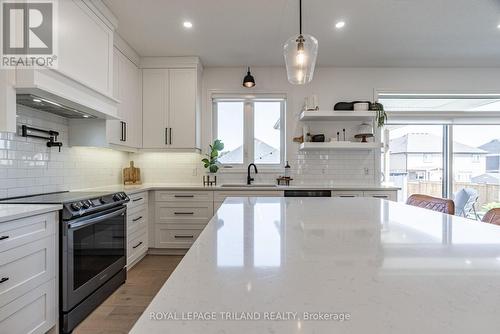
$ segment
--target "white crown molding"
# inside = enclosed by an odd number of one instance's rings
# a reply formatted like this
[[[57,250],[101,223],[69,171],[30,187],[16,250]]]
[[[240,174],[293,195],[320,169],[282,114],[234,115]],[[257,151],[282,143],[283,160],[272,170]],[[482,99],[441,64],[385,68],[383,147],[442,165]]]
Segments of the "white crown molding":
[[[108,27],[114,30],[118,27],[118,20],[108,7],[100,0],[82,0],[85,5],[91,9]]]
[[[137,52],[130,46],[126,40],[124,40],[115,30],[114,35],[114,46],[127,58],[138,67],[140,67],[141,62],[141,58]]]
[[[184,57],[142,57],[140,67],[143,68],[148,68],[152,69],[157,68],[199,68],[201,71],[203,67],[200,58],[196,56],[188,56]]]

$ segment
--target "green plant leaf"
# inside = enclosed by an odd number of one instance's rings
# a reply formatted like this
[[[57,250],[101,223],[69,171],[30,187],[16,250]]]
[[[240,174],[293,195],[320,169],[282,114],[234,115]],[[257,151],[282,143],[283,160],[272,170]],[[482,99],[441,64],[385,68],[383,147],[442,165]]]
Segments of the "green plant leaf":
[[[206,158],[205,158],[201,160],[203,163],[208,164],[209,162],[210,161]]]
[[[214,141],[213,145],[213,149],[217,150],[218,151],[222,151],[224,148],[224,144],[218,139]]]
[[[213,158],[219,157],[218,156],[218,151],[216,150],[212,150],[210,157]]]
[[[217,172],[219,168],[218,166],[214,164],[215,165],[211,165],[209,168],[209,170],[211,173],[215,173]]]

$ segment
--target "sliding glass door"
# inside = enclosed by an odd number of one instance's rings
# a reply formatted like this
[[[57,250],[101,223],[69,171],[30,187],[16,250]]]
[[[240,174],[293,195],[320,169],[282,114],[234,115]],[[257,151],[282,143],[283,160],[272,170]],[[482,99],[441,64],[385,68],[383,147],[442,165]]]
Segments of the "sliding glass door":
[[[402,189],[399,193],[399,201],[405,201],[412,194],[424,194],[432,196],[443,197],[443,191],[444,170],[443,159],[443,135],[444,127],[441,125],[388,125],[385,130],[385,150],[383,159],[383,169],[386,182],[399,187]]]

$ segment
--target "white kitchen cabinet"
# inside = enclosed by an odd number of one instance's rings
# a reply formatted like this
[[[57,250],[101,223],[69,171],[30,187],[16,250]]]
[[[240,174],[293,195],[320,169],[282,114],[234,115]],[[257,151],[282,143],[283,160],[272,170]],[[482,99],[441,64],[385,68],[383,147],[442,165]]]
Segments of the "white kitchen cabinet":
[[[57,228],[58,220],[56,212],[4,222],[0,224],[0,269],[1,276],[0,291],[0,328],[2,333],[45,333],[56,325],[58,305],[57,298],[56,269],[57,265]]]
[[[143,70],[143,149],[176,149],[187,150],[200,148],[200,117],[199,94],[200,72],[198,68],[172,68],[168,69],[147,68]]]
[[[113,91],[113,28],[108,25],[88,6],[86,2],[78,0],[66,0],[64,1],[58,1],[58,22],[60,29],[58,29],[58,48],[57,52],[58,60],[58,66],[57,71],[74,80],[105,95],[111,96]]]
[[[84,119],[70,120],[70,146],[77,146],[108,147],[129,151],[134,151],[142,146],[142,74],[140,69],[123,53],[115,46],[113,54],[114,64],[113,76],[114,80],[113,91],[113,97],[119,101],[117,111],[118,120],[88,119]]]
[[[119,120],[111,120],[107,121],[107,135],[109,143],[133,148],[137,148],[141,146],[142,129],[141,72],[139,68],[123,54],[120,50],[114,47],[114,80],[113,97],[120,101],[118,107],[118,115]]]
[[[146,255],[148,248],[148,201],[148,192],[147,191],[129,195],[130,201],[127,205],[127,270],[129,270]]]
[[[154,235],[154,247],[158,249],[164,248],[171,249],[188,249],[194,242],[213,215],[213,191],[209,190],[205,191],[193,191],[183,190],[181,191],[156,191],[155,195],[154,214],[155,218]]]
[[[364,197],[372,197],[376,198],[389,200],[393,201],[397,201],[397,190],[388,190],[384,191],[364,191],[363,194]]]
[[[271,190],[267,191],[263,191],[261,190],[257,191],[253,190],[243,191],[237,190],[239,191],[216,191],[214,195],[214,214],[220,207],[224,201],[228,197],[284,197],[284,191]]]
[[[363,197],[363,191],[334,191],[336,190],[332,191],[332,197],[353,198],[354,197]]]

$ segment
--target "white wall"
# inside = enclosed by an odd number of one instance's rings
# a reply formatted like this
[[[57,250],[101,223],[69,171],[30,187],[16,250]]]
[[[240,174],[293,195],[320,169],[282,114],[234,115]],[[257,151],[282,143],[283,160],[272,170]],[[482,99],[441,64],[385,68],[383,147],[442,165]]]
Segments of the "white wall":
[[[122,169],[128,162],[128,153],[105,149],[77,147],[68,148],[68,119],[24,107],[18,105],[17,126],[24,124],[48,130],[57,130],[60,134],[58,140],[64,143],[60,153],[57,148],[47,148],[45,140],[22,137],[13,133],[0,132],[0,198],[26,195],[67,190],[71,190],[120,184],[122,179]]]
[[[212,138],[211,93],[281,93],[287,95],[286,143],[287,147],[286,157],[295,163],[295,173],[312,175],[315,180],[320,174],[325,182],[334,183],[378,183],[379,155],[355,154],[355,159],[350,160],[342,154],[329,152],[331,154],[309,153],[313,160],[297,153],[298,144],[292,143],[292,138],[301,135],[302,124],[297,120],[305,95],[318,94],[320,108],[331,110],[337,101],[372,100],[378,91],[405,92],[468,92],[493,92],[500,93],[500,68],[317,68],[312,83],[302,86],[289,85],[284,67],[270,67],[250,68],[256,80],[256,87],[247,90],[241,84],[247,68],[241,68],[205,68],[203,75],[202,118],[202,138],[203,148],[207,147]],[[313,161],[317,170],[300,168],[309,161]],[[369,167],[369,177],[358,175]],[[240,175],[231,177],[231,179],[243,179]],[[337,165],[328,164],[328,161],[337,161]],[[317,130],[324,131],[324,127]]]

